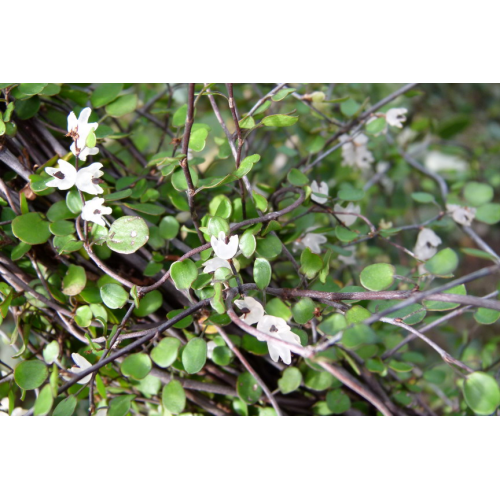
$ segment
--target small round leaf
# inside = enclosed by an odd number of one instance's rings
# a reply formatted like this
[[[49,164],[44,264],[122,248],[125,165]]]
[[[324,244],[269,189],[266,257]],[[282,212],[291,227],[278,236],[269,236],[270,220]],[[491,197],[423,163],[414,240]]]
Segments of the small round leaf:
[[[368,266],[364,268],[360,275],[360,281],[363,287],[372,291],[381,291],[391,287],[394,281],[395,268],[391,264],[379,263]]]
[[[42,362],[38,360],[30,360],[28,361],[24,361],[17,365],[14,371],[14,378],[18,386],[25,390],[31,390],[40,387],[47,377],[48,375],[48,370],[46,365]]]
[[[149,238],[149,229],[145,222],[141,217],[135,216],[124,216],[116,220],[110,227],[108,238],[106,242],[109,248],[117,253],[128,254],[134,253],[140,248],[145,245]]]

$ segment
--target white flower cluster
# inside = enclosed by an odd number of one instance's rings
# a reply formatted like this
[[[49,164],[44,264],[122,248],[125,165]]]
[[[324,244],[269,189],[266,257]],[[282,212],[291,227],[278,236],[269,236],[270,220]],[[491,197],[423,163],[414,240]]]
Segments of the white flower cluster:
[[[299,336],[292,332],[286,321],[281,318],[270,315],[266,315],[263,307],[258,301],[251,297],[246,297],[242,300],[236,300],[235,305],[244,313],[240,317],[246,324],[251,325],[257,323],[256,329],[277,339],[285,341],[300,347],[301,345]],[[256,335],[256,338],[261,341],[267,341],[270,356],[273,361],[277,362],[280,357],[286,365],[291,363],[291,351],[287,346],[267,339],[262,336]]]
[[[53,187],[62,190],[70,190],[75,184],[79,191],[93,195],[98,195],[104,192],[99,184],[103,165],[97,162],[78,170],[66,160],[58,160],[58,168],[46,167],[45,171],[55,179],[46,183],[46,187]],[[84,163],[89,155],[96,155],[100,150],[96,147],[87,147],[87,141],[89,134],[98,128],[98,123],[88,123],[91,112],[91,108],[86,108],[81,111],[79,118],[72,111],[68,117],[68,136],[72,137],[74,141],[70,148],[71,152]],[[103,206],[104,198],[95,197],[84,204],[82,211],[82,219],[103,226],[107,225],[102,215],[111,214],[111,208]]]
[[[342,165],[345,166],[357,167],[361,169],[368,169],[374,160],[372,153],[367,149],[368,137],[364,134],[361,133],[355,136],[344,134],[339,138],[342,144],[342,157],[343,161]]]
[[[477,209],[473,207],[462,206],[454,204],[450,204],[446,204],[447,213],[451,215],[454,220],[458,223],[465,226],[470,226],[475,217],[476,211]]]

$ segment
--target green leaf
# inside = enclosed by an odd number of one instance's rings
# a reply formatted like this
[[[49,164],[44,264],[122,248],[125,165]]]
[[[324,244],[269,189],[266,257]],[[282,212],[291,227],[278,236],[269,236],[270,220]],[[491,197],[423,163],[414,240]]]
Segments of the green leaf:
[[[75,321],[78,325],[79,326],[85,328],[89,326],[90,326],[92,318],[92,312],[89,306],[88,305],[84,305],[79,307],[78,307],[75,314]]]
[[[18,216],[12,221],[12,231],[16,237],[25,243],[32,245],[43,244],[49,239],[51,235],[48,222],[42,219],[41,214],[37,212],[32,212]]]
[[[154,290],[145,295],[140,301],[138,308],[134,309],[134,315],[138,317],[146,317],[155,312],[162,306],[163,302],[163,297],[160,291]]]
[[[283,100],[285,98],[296,91],[296,89],[292,88],[288,88],[286,89],[282,89],[277,92],[277,93],[273,95],[271,99],[276,102]]]
[[[274,316],[279,317],[287,321],[292,317],[292,311],[279,297],[275,297],[268,302],[266,308],[267,314]]]
[[[239,246],[242,253],[246,258],[250,258],[254,253],[256,249],[256,245],[257,245],[255,237],[251,231],[245,231],[240,239]]]
[[[336,313],[327,318],[326,320],[318,324],[317,327],[319,331],[326,335],[334,335],[339,332],[345,329],[347,325],[347,323],[344,315]]]
[[[340,109],[343,115],[347,117],[351,117],[357,113],[360,107],[360,106],[356,101],[351,98],[350,98],[345,101],[341,102],[340,107]]]
[[[78,295],[85,287],[87,282],[87,278],[84,267],[74,265],[70,265],[66,274],[63,280],[63,287],[62,291],[65,295],[72,296]]]
[[[170,240],[176,237],[179,231],[180,225],[178,221],[172,216],[165,216],[161,221],[159,225],[160,236],[165,239]]]
[[[239,179],[243,177],[243,176],[248,174],[250,172],[253,167],[253,165],[259,161],[261,157],[257,154],[255,154],[244,158],[241,162],[239,167],[235,173],[233,174]]]
[[[454,272],[458,265],[458,256],[455,251],[449,248],[446,248],[440,251],[425,263],[425,269],[432,274],[440,276],[448,276]]]
[[[157,346],[152,349],[151,354],[151,358],[156,364],[162,368],[165,368],[169,366],[176,360],[181,343],[177,338],[172,337],[168,337],[161,340]]]
[[[345,317],[348,324],[356,323],[360,323],[364,321],[369,318],[371,314],[368,310],[363,307],[359,305],[355,305],[347,311]]]
[[[103,301],[105,305],[111,309],[119,309],[124,306],[128,299],[129,295],[122,286],[114,283],[108,283],[100,288],[100,294]]]
[[[435,199],[434,196],[428,193],[422,192],[415,192],[411,194],[412,199],[419,203],[425,204],[429,203],[433,203]]]
[[[347,228],[340,225],[335,226],[335,233],[338,239],[343,242],[347,243],[352,241],[358,238],[358,234],[352,231]]]
[[[111,226],[109,230],[109,235],[106,241],[109,248],[117,253],[128,254],[134,253],[140,248],[145,245],[149,238],[149,230],[143,218],[136,216],[125,216],[117,219]]]
[[[123,395],[114,398],[110,401],[108,412],[108,416],[125,416],[129,412],[131,403],[136,396],[134,395]]]
[[[162,403],[165,408],[172,413],[177,414],[182,413],[185,407],[186,403],[186,397],[184,389],[181,383],[177,380],[172,380],[166,385],[165,385],[162,391]]]
[[[500,390],[497,382],[491,375],[481,372],[474,372],[466,377],[463,387],[463,391],[466,403],[476,414],[483,415],[489,415],[493,413],[500,404]]]
[[[295,367],[287,367],[283,372],[281,377],[278,381],[278,386],[282,394],[288,394],[294,391],[299,388],[302,382],[302,375],[299,369]]]
[[[500,204],[496,203],[486,203],[478,208],[476,214],[475,218],[480,221],[490,225],[498,223],[500,220]]]
[[[493,310],[484,308],[478,308],[474,314],[474,318],[478,323],[483,324],[492,324],[496,322],[500,317],[500,311]]]
[[[67,236],[75,232],[75,227],[73,223],[69,221],[60,220],[50,224],[49,228],[50,232],[56,236]]]
[[[108,104],[112,102],[119,95],[123,88],[123,83],[103,83],[96,87],[96,89],[92,92],[91,97],[91,103],[93,108],[99,108]]]
[[[75,396],[70,395],[59,403],[53,411],[52,416],[69,416],[73,415],[75,409],[77,404],[77,400]]]
[[[207,352],[207,345],[204,339],[198,338],[192,338],[185,347],[182,353],[182,361],[184,368],[188,374],[194,374],[199,372],[204,366],[206,362]]]
[[[150,357],[144,353],[135,353],[126,357],[122,363],[120,367],[121,373],[125,376],[131,377],[137,380],[141,380],[147,376],[151,370],[152,364]]]
[[[255,121],[253,117],[252,116],[248,116],[243,118],[239,121],[239,124],[240,128],[245,129],[251,129],[255,127]]]
[[[347,348],[353,348],[358,346],[362,344],[369,344],[377,342],[377,338],[373,330],[368,326],[361,323],[357,323],[345,331],[342,337],[342,344]],[[360,306],[353,306],[356,307],[362,307]]]
[[[68,209],[74,214],[80,214],[83,208],[83,204],[80,195],[78,191],[74,189],[67,192],[66,199],[66,204]],[[68,216],[64,218],[69,218]]]
[[[309,180],[307,176],[297,169],[291,169],[287,176],[287,180],[291,184],[295,186],[304,186],[309,184]]]
[[[310,321],[314,317],[315,305],[314,301],[309,298],[302,298],[301,300],[292,306],[293,315],[295,322],[302,325]]]
[[[275,235],[270,234],[263,238],[259,238],[257,241],[257,253],[261,256],[267,259],[272,259],[276,257],[282,253],[282,247],[281,240]]]
[[[220,232],[223,232],[227,236],[229,233],[229,226],[228,222],[224,219],[216,216],[211,216],[208,222],[208,228],[207,226],[209,236],[213,236],[218,238]]]
[[[187,181],[184,172],[182,168],[178,168],[173,174],[171,178],[172,184],[174,188],[178,191],[186,191],[188,188]],[[189,173],[190,171],[192,181],[194,186],[198,186],[198,175],[196,169],[189,167]]]
[[[113,102],[107,105],[105,109],[107,114],[113,117],[120,117],[132,112],[136,109],[138,100],[137,95],[133,94],[129,94],[120,97]]]
[[[43,352],[43,357],[46,363],[50,365],[51,364],[56,360],[59,355],[60,348],[59,347],[59,343],[55,340],[53,340],[44,347]]]
[[[15,110],[17,115],[19,119],[23,120],[27,120],[35,116],[39,110],[40,106],[40,100],[38,96],[35,96],[31,98],[26,100],[20,100],[16,101],[16,106]]]
[[[338,193],[338,197],[342,200],[347,201],[358,201],[364,198],[365,193],[364,190],[350,187],[348,188],[344,188],[340,189]]]
[[[198,269],[194,263],[194,262],[189,259],[185,259],[187,260],[175,262],[170,268],[172,280],[173,280],[175,285],[178,290],[188,290],[192,284],[198,276]]]
[[[313,253],[310,249],[306,247],[304,251],[302,252],[300,262],[301,260],[301,265],[300,272],[304,274],[308,279],[313,279],[318,272],[322,269],[323,265],[323,261],[319,255]]]
[[[379,134],[383,131],[384,131],[387,125],[386,122],[385,118],[375,118],[375,119],[369,122],[366,126],[366,131],[368,134],[375,135]]]
[[[224,346],[218,346],[213,349],[212,355],[212,361],[220,366],[225,366],[229,365],[232,359],[232,355],[231,351],[228,347]]]
[[[407,363],[392,359],[392,360],[389,361],[389,367],[395,371],[398,372],[409,372],[413,369],[412,365]]]
[[[39,394],[35,403],[34,410],[34,416],[42,416],[47,415],[50,411],[52,407],[53,403],[53,397],[51,385],[47,384],[41,390]]]
[[[299,117],[297,116],[290,116],[282,114],[278,114],[272,115],[267,116],[263,119],[261,123],[266,126],[280,127],[284,127],[294,125],[298,121]]]
[[[14,247],[11,253],[11,259],[14,261],[18,260],[24,256],[27,252],[31,250],[32,247],[26,243],[22,242],[21,242],[15,247]]]
[[[253,376],[249,372],[245,372],[238,376],[237,383],[237,392],[239,396],[244,402],[248,404],[252,404],[258,401],[262,394],[262,389]]]
[[[19,86],[19,91],[24,94],[29,95],[33,95],[40,94],[45,88],[48,84],[46,83],[21,83]]]
[[[15,367],[14,374],[14,379],[18,386],[25,390],[31,390],[40,387],[48,376],[48,370],[46,365],[42,362],[38,360],[31,360],[27,361],[23,361]]]
[[[369,266],[363,269],[360,275],[360,281],[362,286],[371,291],[381,291],[391,287],[394,281],[395,267],[389,264],[381,263],[377,263]]]
[[[494,193],[493,187],[487,184],[480,183],[476,182],[470,182],[465,185],[464,192],[464,196],[468,204],[475,207],[482,205],[489,202],[493,199]]]
[[[350,398],[339,389],[336,389],[328,392],[326,396],[326,402],[329,409],[332,413],[338,415],[346,412],[351,406]]]
[[[271,278],[272,273],[272,269],[269,261],[263,258],[256,258],[254,263],[253,272],[254,280],[260,290],[264,289],[269,285]]]
[[[197,152],[201,152],[205,147],[208,134],[208,129],[204,128],[198,128],[197,130],[193,130],[190,137],[189,142],[189,148]]]
[[[187,115],[187,104],[185,104],[178,108],[174,114],[172,119],[172,123],[174,127],[180,127],[184,126],[186,121]]]

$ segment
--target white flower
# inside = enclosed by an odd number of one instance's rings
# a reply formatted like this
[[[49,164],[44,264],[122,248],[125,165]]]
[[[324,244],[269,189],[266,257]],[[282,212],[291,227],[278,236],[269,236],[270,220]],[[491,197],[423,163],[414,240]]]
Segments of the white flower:
[[[77,353],[72,353],[72,358],[76,366],[71,367],[68,371],[69,371],[75,374],[78,374],[87,369],[93,365],[85,358]],[[86,385],[90,380],[92,376],[91,373],[77,382],[79,384]]]
[[[87,107],[82,110],[78,119],[77,119],[75,113],[71,112],[68,117],[68,136],[72,137],[75,142],[70,147],[71,152],[81,160],[86,162],[87,155],[96,155],[99,151],[97,147],[89,148],[86,145],[87,137],[92,130],[95,131],[98,127],[98,122],[91,123],[87,123],[91,113],[91,109]]]
[[[386,120],[389,125],[399,128],[403,128],[403,124],[406,120],[405,114],[409,111],[405,108],[393,108],[388,110],[386,114]]]
[[[327,238],[322,234],[313,233],[309,232],[299,241],[299,245],[309,248],[313,253],[320,254],[321,250],[320,245],[327,242]]]
[[[432,230],[427,228],[423,228],[418,235],[416,244],[413,252],[416,258],[422,261],[426,261],[432,257],[437,253],[437,248],[442,242],[439,236]]]
[[[45,170],[48,174],[54,177],[54,179],[46,183],[46,187],[53,187],[57,188],[61,190],[67,190],[74,186],[76,180],[77,174],[75,167],[69,163],[63,160],[58,160],[59,167],[57,168],[46,167]]]
[[[317,203],[322,204],[326,203],[329,200],[325,197],[321,197],[315,195],[319,194],[328,196],[329,192],[329,190],[328,186],[326,182],[322,181],[318,187],[318,183],[314,180],[311,184],[311,188],[312,192],[311,197],[312,200]]]
[[[238,248],[238,244],[239,240],[237,235],[234,235],[229,238],[229,241],[226,245],[226,235],[222,230],[219,234],[218,238],[211,236],[211,244],[217,257],[228,260],[232,258],[236,255]]]
[[[215,272],[217,269],[225,267],[226,268],[231,269],[231,267],[228,261],[228,260],[217,257],[216,257],[206,261],[203,265],[204,267],[202,272],[206,274],[210,273]]]
[[[347,206],[344,208],[339,204],[335,204],[334,208],[334,212],[348,212],[358,214],[360,214],[360,206],[353,203],[349,202]],[[335,214],[335,216],[347,226],[351,226],[355,222],[357,218],[355,215],[351,215]]]
[[[89,166],[85,168],[80,169],[77,173],[76,181],[76,185],[79,190],[89,194],[97,195],[103,193],[103,189],[99,185],[99,178],[105,173],[100,170],[103,166],[101,163],[94,163]]]
[[[82,220],[90,221],[102,226],[106,226],[105,220],[101,215],[111,214],[113,210],[109,207],[104,207],[103,204],[105,200],[101,198],[96,197],[86,202],[82,210]]]
[[[367,149],[368,137],[362,133],[352,138],[351,136],[344,134],[339,139],[342,144],[342,151],[343,165],[357,167],[363,169],[367,169],[374,160],[372,153]]]
[[[394,187],[394,182],[391,178],[386,175],[382,175],[378,182],[382,185],[384,189],[387,194],[392,194]],[[376,172],[382,174],[386,174],[390,168],[390,164],[387,162],[378,162],[376,166]]]
[[[471,207],[467,207],[454,204],[446,204],[447,211],[453,218],[456,222],[465,226],[470,226],[475,217],[476,212],[476,208]]]
[[[426,167],[433,172],[439,172],[445,170],[452,170],[458,172],[463,172],[467,170],[468,164],[465,160],[457,156],[445,154],[438,151],[431,151],[426,155],[425,162]]]
[[[210,359],[212,359],[214,349],[219,346],[218,345],[214,340],[207,342],[207,357]]]
[[[251,325],[260,321],[264,316],[264,309],[260,302],[259,302],[252,297],[247,296],[242,300],[235,300],[234,302],[236,306],[240,309],[243,314],[240,317],[246,324]]]
[[[257,330],[258,330],[276,338],[296,345],[301,347],[300,337],[292,332],[286,321],[281,318],[269,315],[265,315],[257,324]],[[273,361],[277,362],[280,356],[285,364],[291,364],[291,350],[285,345],[268,340],[261,337],[257,336],[258,340],[262,341],[267,340],[267,343],[270,355]]]
[[[352,252],[350,256],[345,256],[340,254],[338,255],[338,259],[346,265],[352,265],[356,264],[355,252],[356,248],[354,245],[346,247],[345,246],[344,250]]]

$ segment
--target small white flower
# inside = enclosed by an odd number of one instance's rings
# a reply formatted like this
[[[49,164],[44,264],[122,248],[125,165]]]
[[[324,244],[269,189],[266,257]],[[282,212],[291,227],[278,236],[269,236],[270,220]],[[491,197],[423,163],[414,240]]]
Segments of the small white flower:
[[[292,332],[286,321],[281,318],[269,315],[265,315],[257,324],[257,330],[268,334],[276,338],[296,345],[301,347],[300,337]],[[267,340],[269,353],[273,361],[277,362],[280,356],[285,364],[291,364],[291,351],[287,346],[271,341]],[[257,336],[258,340],[262,341],[266,340],[262,337]]]
[[[236,306],[240,309],[243,314],[240,317],[246,324],[251,325],[260,321],[264,316],[264,309],[260,302],[259,302],[252,297],[247,296],[242,300],[235,300],[234,302]]]
[[[106,201],[102,198],[96,197],[86,202],[82,210],[82,219],[84,220],[93,222],[104,227],[106,226],[105,219],[101,216],[112,213],[112,209],[109,207],[104,207],[103,204]]]
[[[315,202],[321,204],[325,204],[328,200],[326,197],[316,196],[317,193],[323,195],[328,196],[329,192],[328,186],[326,182],[322,181],[319,186],[315,179],[311,184],[311,191],[312,189],[311,199]]]
[[[457,205],[455,204],[446,204],[446,208],[448,213],[452,216],[455,221],[460,224],[466,226],[470,226],[475,217],[476,212],[476,208]]]
[[[388,110],[386,114],[386,120],[389,125],[399,128],[403,128],[403,124],[406,120],[405,114],[409,111],[405,108],[393,108]]]
[[[338,259],[346,265],[352,265],[356,264],[356,260],[355,255],[356,248],[354,245],[346,247],[345,246],[344,250],[352,252],[350,256],[338,255]]]
[[[59,168],[46,167],[45,170],[48,174],[54,177],[54,179],[46,183],[46,187],[53,187],[57,188],[61,190],[67,190],[74,186],[76,180],[77,174],[75,167],[69,163],[63,160],[58,160]]]
[[[103,189],[99,185],[99,178],[105,173],[100,170],[103,166],[101,163],[93,163],[87,167],[80,169],[77,173],[76,181],[76,185],[79,190],[89,194],[95,195],[103,193]]]
[[[214,340],[207,342],[207,357],[210,359],[212,359],[213,352],[216,347],[218,347],[218,345]]]
[[[368,169],[374,160],[373,154],[367,149],[368,137],[362,133],[352,138],[351,136],[344,134],[339,139],[342,144],[342,150],[343,166],[348,166],[357,167],[361,169]]]
[[[77,353],[72,353],[72,358],[76,366],[71,367],[67,370],[75,374],[78,374],[87,369],[93,365],[85,358]],[[81,379],[76,383],[83,385],[87,384],[90,380],[93,374],[89,374],[89,375]]]
[[[204,267],[202,272],[206,274],[210,273],[215,272],[217,269],[225,267],[226,268],[231,269],[231,267],[228,261],[228,260],[217,257],[216,257],[206,261],[203,265]]]
[[[327,242],[327,238],[322,234],[308,232],[300,241],[299,244],[302,246],[309,248],[312,252],[317,254],[321,254],[321,250],[320,245]]]
[[[227,260],[232,258],[236,255],[238,248],[238,244],[239,240],[237,235],[234,235],[229,238],[229,241],[226,245],[226,235],[222,230],[219,234],[218,238],[211,236],[211,244],[214,251],[217,257]]]
[[[92,130],[95,131],[98,127],[98,122],[91,123],[87,123],[91,113],[91,109],[88,107],[82,110],[77,120],[75,113],[71,112],[68,117],[68,134],[75,141],[70,148],[71,152],[81,160],[86,162],[87,155],[96,155],[99,151],[97,147],[89,148],[86,145],[87,137]]]
[[[360,206],[353,203],[349,202],[345,208],[339,204],[335,204],[334,208],[334,212],[349,212],[355,214],[360,214]],[[356,215],[351,215],[335,214],[335,216],[347,226],[351,226],[357,219]]]
[[[463,159],[457,156],[445,154],[438,151],[430,151],[425,158],[425,166],[433,172],[439,172],[447,170],[452,170],[458,172],[462,172],[466,171],[468,167],[468,163]]]
[[[437,248],[442,242],[439,236],[432,230],[427,228],[423,228],[418,235],[416,244],[413,252],[416,258],[422,261],[426,261],[432,257],[437,253]]]

